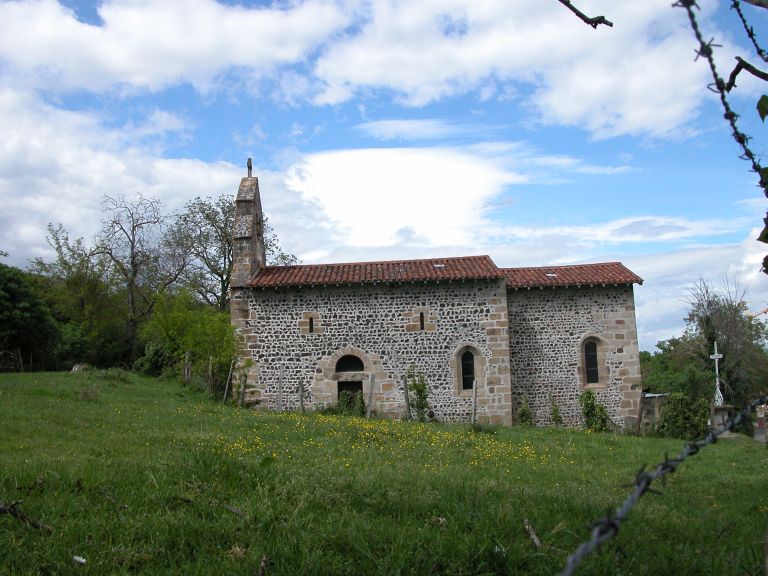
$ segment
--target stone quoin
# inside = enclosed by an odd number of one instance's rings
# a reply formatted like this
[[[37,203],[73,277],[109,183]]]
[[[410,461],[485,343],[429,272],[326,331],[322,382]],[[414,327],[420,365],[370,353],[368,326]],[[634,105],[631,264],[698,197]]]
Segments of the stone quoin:
[[[242,360],[251,360],[246,381],[246,397],[261,409],[299,409],[301,388],[304,392],[304,406],[311,408],[335,404],[341,390],[362,391],[364,400],[373,399],[372,412],[381,417],[402,417],[405,407],[403,379],[410,365],[423,374],[429,387],[429,403],[438,421],[470,421],[473,400],[472,385],[477,385],[477,418],[480,423],[511,424],[525,398],[538,425],[551,424],[551,403],[556,402],[566,425],[580,425],[579,395],[589,388],[606,408],[612,421],[619,427],[634,426],[639,412],[641,395],[639,354],[633,288],[643,280],[618,262],[527,268],[500,268],[487,256],[332,264],[266,266],[262,211],[258,179],[249,175],[241,180],[236,200],[232,270],[230,286],[232,322],[243,340]]]

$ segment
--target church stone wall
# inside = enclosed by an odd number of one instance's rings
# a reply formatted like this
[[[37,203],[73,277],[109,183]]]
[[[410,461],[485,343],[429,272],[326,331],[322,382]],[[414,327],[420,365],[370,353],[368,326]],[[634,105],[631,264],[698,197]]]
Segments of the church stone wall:
[[[538,426],[551,424],[550,394],[557,404],[567,426],[581,425],[578,397],[587,388],[594,390],[598,401],[605,406],[612,420],[619,426],[631,426],[638,413],[641,396],[639,354],[632,286],[613,287],[555,288],[523,290],[509,290],[507,299],[509,316],[511,385],[515,413],[525,396]],[[587,385],[583,365],[583,344],[586,338],[599,342],[600,379],[598,384]]]
[[[472,391],[463,390],[458,379],[457,353],[470,347],[476,353],[477,413],[479,422],[511,424],[512,404],[509,375],[509,336],[507,326],[506,288],[503,280],[444,283],[362,285],[289,289],[237,289],[232,294],[233,322],[245,338],[246,356],[254,361],[248,380],[248,395],[262,407],[276,410],[298,408],[300,383],[304,385],[306,407],[336,403],[339,381],[362,381],[364,398],[368,401],[370,382],[373,382],[374,411],[381,415],[399,418],[404,412],[403,377],[410,364],[424,374],[430,390],[429,401],[437,419],[444,421],[468,421],[471,415]],[[336,361],[348,354],[359,357],[365,370],[358,373],[335,373]]]

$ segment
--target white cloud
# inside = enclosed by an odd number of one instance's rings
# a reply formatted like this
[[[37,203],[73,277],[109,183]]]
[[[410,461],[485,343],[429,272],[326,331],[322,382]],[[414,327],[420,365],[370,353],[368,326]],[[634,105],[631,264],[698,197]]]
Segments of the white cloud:
[[[177,132],[182,132],[188,129],[188,122],[183,118],[177,114],[163,110],[154,109],[147,117],[144,121],[133,128],[128,128],[137,137],[160,136],[170,133]]]
[[[493,162],[453,149],[392,148],[388,149],[363,149],[310,154],[290,169],[287,182],[289,188],[322,205],[325,217],[337,225],[345,243],[358,246],[377,247],[392,245],[414,233],[427,244],[438,245],[469,242],[472,229],[483,224],[483,208],[486,202],[501,192],[504,186],[524,180],[520,175],[504,169]]]
[[[331,0],[309,0],[288,8],[248,8],[224,5],[211,0],[185,0],[174,2],[153,2],[146,0],[115,0],[103,2],[97,10],[104,24],[92,25],[78,21],[74,13],[53,0],[0,3],[0,57],[14,74],[35,86],[58,89],[84,89],[100,91],[123,85],[139,89],[157,90],[179,83],[190,83],[205,89],[220,75],[239,67],[264,73],[279,65],[301,61],[324,40],[344,27],[349,22],[341,6]]]
[[[253,8],[223,5],[212,0],[184,0],[158,3],[145,0],[108,0],[98,7],[100,25],[80,22],[72,11],[51,0],[0,3],[0,61],[7,85],[34,87],[51,90],[154,91],[181,84],[191,84],[206,94],[234,83],[257,94],[260,83],[270,83],[272,96],[293,107],[311,100],[318,104],[336,104],[360,95],[391,91],[407,105],[420,106],[459,94],[475,94],[481,101],[493,98],[520,100],[536,113],[531,120],[584,127],[599,138],[625,134],[672,136],[687,128],[707,94],[708,71],[702,61],[693,62],[694,41],[683,10],[671,8],[669,0],[618,3],[610,0],[584,0],[579,7],[589,14],[606,14],[616,25],[592,30],[556,1],[526,0],[419,0],[314,0]],[[729,38],[708,22],[715,0],[702,1],[701,24],[726,45],[717,52],[720,61],[731,61],[734,50]],[[402,132],[405,127],[372,125],[371,130]],[[422,128],[440,130],[438,124]]]
[[[105,194],[121,194],[130,197],[140,192],[161,199],[169,209],[179,208],[189,198],[233,192],[239,170],[226,163],[208,163],[197,160],[165,159],[154,154],[152,150],[135,145],[139,138],[127,136],[124,129],[105,129],[98,116],[59,110],[43,102],[32,94],[1,90],[0,95],[0,185],[0,246],[11,254],[11,262],[22,265],[30,258],[51,255],[44,241],[46,226],[49,222],[64,224],[73,237],[91,237],[98,230],[100,218],[100,199]],[[174,118],[162,114],[149,116],[157,127],[149,132],[180,128]],[[138,133],[147,133],[147,126],[139,126]]]
[[[699,220],[693,220],[679,217],[633,216],[612,221],[602,224],[577,227],[560,227],[554,230],[565,236],[584,241],[625,243],[646,242],[663,242],[693,238],[723,235],[742,230],[751,220],[746,218]],[[523,237],[534,238],[539,235],[536,230],[527,230],[522,232]]]
[[[446,138],[471,132],[469,127],[458,125],[438,119],[400,120],[392,119],[366,122],[357,126],[358,129],[371,136],[380,140],[400,139],[405,140],[425,140]]]
[[[591,14],[607,14],[616,26],[595,30],[583,24],[559,3],[536,0],[469,2],[462,1],[426,0],[416,3],[399,0],[382,0],[371,3],[370,16],[360,31],[330,45],[317,61],[315,74],[327,84],[327,92],[318,97],[319,103],[343,102],[362,89],[383,88],[393,90],[407,105],[420,106],[458,94],[477,92],[484,99],[506,93],[516,94],[513,98],[524,98],[509,84],[526,85],[535,89],[528,100],[529,107],[537,111],[539,121],[585,127],[599,137],[628,134],[674,135],[696,116],[698,106],[706,98],[707,68],[702,62],[693,62],[694,41],[683,10],[671,8],[669,0],[649,0],[619,3],[607,0],[580,2],[580,9]],[[706,24],[715,3],[701,2],[704,8],[699,17]]]

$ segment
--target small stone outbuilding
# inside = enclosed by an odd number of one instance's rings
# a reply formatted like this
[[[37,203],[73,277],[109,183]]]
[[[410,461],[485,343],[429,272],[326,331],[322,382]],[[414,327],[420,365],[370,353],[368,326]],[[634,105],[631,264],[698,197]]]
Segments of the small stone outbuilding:
[[[474,384],[477,388],[477,417],[480,422],[512,424],[524,398],[539,426],[551,423],[551,405],[555,401],[566,424],[580,424],[579,394],[592,389],[617,426],[634,425],[640,408],[640,370],[633,287],[643,281],[619,262],[528,268],[498,268],[489,256],[476,256],[376,262],[282,266],[266,266],[258,178],[248,176],[241,181],[236,201],[231,299],[232,321],[244,341],[243,358],[249,360],[246,394],[263,409],[297,410],[303,390],[303,405],[309,408],[334,404],[342,391],[361,392],[378,416],[401,417],[405,410],[403,379],[410,365],[423,374],[429,387],[429,403],[438,421],[469,421],[472,409]]]

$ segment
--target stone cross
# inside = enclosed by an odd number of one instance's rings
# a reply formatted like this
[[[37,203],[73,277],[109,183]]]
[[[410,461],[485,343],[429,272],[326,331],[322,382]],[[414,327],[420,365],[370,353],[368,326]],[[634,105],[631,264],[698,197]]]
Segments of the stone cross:
[[[715,361],[716,383],[716,390],[714,398],[714,404],[717,406],[722,406],[724,402],[723,396],[719,384],[719,360],[723,358],[723,355],[718,353],[717,348],[717,343],[715,340],[714,347],[714,354],[708,356]]]
[[[248,177],[252,177],[252,159],[249,157],[247,160],[247,173]]]

